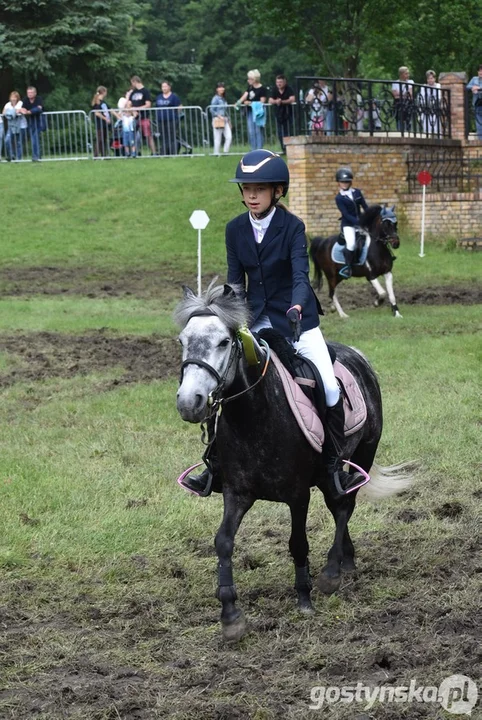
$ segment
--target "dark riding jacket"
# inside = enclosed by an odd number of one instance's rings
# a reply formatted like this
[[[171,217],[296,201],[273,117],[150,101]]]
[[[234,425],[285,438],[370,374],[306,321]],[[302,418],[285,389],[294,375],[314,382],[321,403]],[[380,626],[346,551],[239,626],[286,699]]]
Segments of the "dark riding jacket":
[[[353,188],[353,199],[346,195],[338,193],[335,199],[337,206],[341,213],[341,230],[345,227],[354,227],[360,225],[361,207],[365,211],[367,210],[368,206],[360,189]]]
[[[302,332],[319,326],[319,314],[324,314],[309,282],[309,265],[305,227],[302,221],[290,212],[277,208],[261,243],[255,241],[253,229],[247,212],[230,221],[226,227],[226,241],[228,272],[227,282],[240,285],[244,288],[251,313],[251,326],[255,323],[261,315],[267,315],[275,329],[286,337],[291,337],[292,331],[286,317],[287,310],[298,303],[302,308]]]

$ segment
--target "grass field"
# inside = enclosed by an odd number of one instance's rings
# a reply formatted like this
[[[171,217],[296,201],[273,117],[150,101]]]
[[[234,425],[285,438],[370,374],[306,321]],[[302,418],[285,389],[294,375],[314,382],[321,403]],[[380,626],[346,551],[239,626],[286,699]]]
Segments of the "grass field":
[[[185,282],[195,288],[197,234],[188,223],[193,209],[206,209],[211,221],[203,234],[203,286],[216,274],[224,278],[223,224],[242,209],[237,188],[227,184],[237,162],[232,158],[194,158],[132,163],[67,163],[0,167],[3,213],[0,276],[0,451],[0,717],[90,720],[173,718],[177,720],[273,720],[317,716],[339,719],[450,718],[439,702],[337,704],[310,711],[311,687],[354,685],[436,685],[453,673],[480,679],[480,512],[482,493],[477,457],[480,453],[480,305],[476,305],[482,262],[479,255],[455,249],[449,237],[428,241],[425,259],[418,258],[418,240],[403,233],[394,273],[396,295],[404,319],[394,319],[387,308],[370,308],[370,290],[359,280],[339,292],[349,320],[329,314],[321,321],[326,337],[361,348],[377,370],[383,392],[385,425],[377,461],[386,465],[414,458],[420,462],[411,490],[379,505],[359,504],[349,526],[357,550],[359,573],[330,598],[315,594],[316,614],[308,619],[297,615],[288,547],[289,515],[287,507],[259,502],[247,516],[238,535],[234,561],[239,598],[249,620],[249,632],[237,647],[225,647],[220,639],[213,539],[222,515],[222,497],[203,500],[185,495],[174,482],[180,471],[200,458],[200,429],[181,422],[175,406],[179,353],[171,313]],[[333,526],[319,493],[313,492],[308,524],[313,573],[319,573],[332,540]],[[471,717],[481,717],[479,704]]]

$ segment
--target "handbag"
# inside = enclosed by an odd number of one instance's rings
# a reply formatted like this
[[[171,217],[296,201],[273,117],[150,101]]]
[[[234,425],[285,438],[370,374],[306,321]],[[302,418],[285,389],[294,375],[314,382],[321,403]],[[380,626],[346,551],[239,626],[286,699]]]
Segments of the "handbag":
[[[213,118],[213,127],[217,129],[224,128],[225,126],[226,118],[218,115]]]

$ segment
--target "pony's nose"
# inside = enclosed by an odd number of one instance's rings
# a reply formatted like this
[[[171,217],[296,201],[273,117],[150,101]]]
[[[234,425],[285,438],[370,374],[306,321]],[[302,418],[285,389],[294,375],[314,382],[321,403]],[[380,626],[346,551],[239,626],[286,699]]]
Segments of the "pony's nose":
[[[183,420],[194,423],[201,422],[205,415],[206,399],[204,395],[200,393],[197,393],[187,396],[179,390],[177,394],[177,408]]]

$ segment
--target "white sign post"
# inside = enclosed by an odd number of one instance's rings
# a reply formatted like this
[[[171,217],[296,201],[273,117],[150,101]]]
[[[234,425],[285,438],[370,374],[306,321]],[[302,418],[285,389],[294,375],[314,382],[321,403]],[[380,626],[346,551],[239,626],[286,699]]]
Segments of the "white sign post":
[[[190,218],[190,223],[194,229],[198,230],[198,246],[197,250],[198,266],[198,296],[201,296],[201,231],[206,228],[209,222],[209,218],[207,214],[204,210],[194,210]]]
[[[419,257],[424,258],[424,241],[425,219],[425,206],[426,186],[430,184],[432,179],[431,174],[425,170],[418,173],[417,178],[418,182],[422,185],[422,206],[421,229],[421,241]]]

